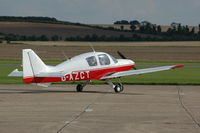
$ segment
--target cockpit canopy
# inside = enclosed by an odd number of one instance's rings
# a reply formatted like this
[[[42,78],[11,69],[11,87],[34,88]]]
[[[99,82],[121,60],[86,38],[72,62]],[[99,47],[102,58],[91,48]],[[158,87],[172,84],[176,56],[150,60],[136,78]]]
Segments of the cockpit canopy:
[[[118,62],[117,59],[116,60],[113,56],[107,55],[109,54],[99,53],[101,54],[97,54],[97,56],[91,56],[86,58],[86,60],[89,66],[97,66],[98,64],[97,62],[99,61],[100,62],[98,63],[103,66],[112,64],[111,63],[111,59],[113,62],[113,63],[117,63]],[[96,59],[97,57],[98,59],[98,60]]]

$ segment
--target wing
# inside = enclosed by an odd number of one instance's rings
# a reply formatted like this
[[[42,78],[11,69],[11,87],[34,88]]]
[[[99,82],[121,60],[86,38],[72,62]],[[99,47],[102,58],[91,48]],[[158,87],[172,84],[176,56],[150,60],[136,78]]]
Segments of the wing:
[[[171,66],[165,66],[161,67],[149,68],[137,70],[134,70],[126,71],[113,73],[111,76],[110,74],[105,76],[100,79],[104,80],[102,79],[108,79],[120,77],[124,76],[135,75],[139,74],[150,73],[154,72],[167,70],[179,68],[184,67],[184,65],[175,65]]]

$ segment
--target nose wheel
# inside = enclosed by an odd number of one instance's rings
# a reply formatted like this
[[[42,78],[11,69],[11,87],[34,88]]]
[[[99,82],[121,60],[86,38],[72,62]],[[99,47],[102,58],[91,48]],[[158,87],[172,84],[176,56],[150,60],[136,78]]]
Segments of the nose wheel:
[[[110,86],[111,87],[113,88],[116,93],[119,93],[123,91],[124,89],[123,85],[120,83],[114,83],[116,84],[112,83],[109,79],[107,82]]]
[[[120,83],[116,83],[114,89],[116,93],[119,93],[123,91],[124,89],[123,85]]]

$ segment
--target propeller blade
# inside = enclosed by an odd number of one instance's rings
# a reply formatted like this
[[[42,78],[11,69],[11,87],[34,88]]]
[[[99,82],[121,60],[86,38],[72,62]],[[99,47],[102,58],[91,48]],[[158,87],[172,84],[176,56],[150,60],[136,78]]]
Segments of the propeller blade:
[[[123,59],[127,59],[121,52],[117,51],[118,55]]]

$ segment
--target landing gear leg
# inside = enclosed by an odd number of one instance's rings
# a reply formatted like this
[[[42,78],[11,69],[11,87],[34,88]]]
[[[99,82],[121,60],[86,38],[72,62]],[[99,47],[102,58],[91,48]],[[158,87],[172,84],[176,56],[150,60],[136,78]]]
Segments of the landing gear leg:
[[[108,84],[114,89],[116,93],[119,93],[123,91],[124,89],[123,85],[120,83],[113,84],[111,81],[107,81]]]

